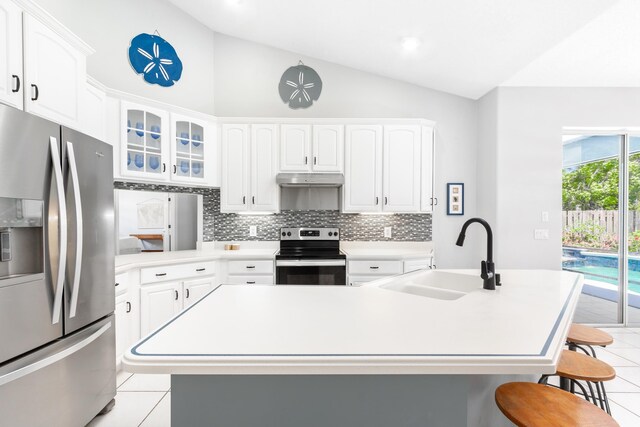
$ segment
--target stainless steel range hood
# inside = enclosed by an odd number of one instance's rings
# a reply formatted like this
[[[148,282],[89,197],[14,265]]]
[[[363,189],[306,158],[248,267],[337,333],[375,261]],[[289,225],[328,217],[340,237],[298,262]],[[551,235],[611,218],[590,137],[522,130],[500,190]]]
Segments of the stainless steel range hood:
[[[305,211],[312,210],[339,210],[341,195],[340,190],[344,183],[344,175],[336,173],[329,174],[307,173],[279,173],[276,178],[276,182],[282,187],[281,196],[281,210]]]
[[[283,187],[341,187],[344,183],[344,175],[336,173],[279,173],[276,178],[276,182]]]

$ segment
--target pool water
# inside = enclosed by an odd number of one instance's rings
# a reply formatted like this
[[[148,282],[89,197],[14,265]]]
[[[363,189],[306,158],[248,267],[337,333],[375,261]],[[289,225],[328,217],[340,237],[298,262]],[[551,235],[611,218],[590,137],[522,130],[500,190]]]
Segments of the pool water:
[[[586,279],[587,279],[609,283],[618,286],[618,269],[609,267],[599,266],[582,266],[578,265],[569,267],[567,269],[572,271],[576,271],[584,274]],[[629,290],[640,293],[640,271],[629,270]]]

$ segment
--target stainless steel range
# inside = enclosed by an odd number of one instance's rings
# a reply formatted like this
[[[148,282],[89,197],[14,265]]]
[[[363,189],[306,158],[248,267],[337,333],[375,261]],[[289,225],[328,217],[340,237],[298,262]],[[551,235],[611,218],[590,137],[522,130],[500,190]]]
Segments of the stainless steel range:
[[[336,228],[281,228],[280,250],[276,257],[276,284],[281,285],[346,285],[346,256],[340,252],[339,243],[340,231]]]

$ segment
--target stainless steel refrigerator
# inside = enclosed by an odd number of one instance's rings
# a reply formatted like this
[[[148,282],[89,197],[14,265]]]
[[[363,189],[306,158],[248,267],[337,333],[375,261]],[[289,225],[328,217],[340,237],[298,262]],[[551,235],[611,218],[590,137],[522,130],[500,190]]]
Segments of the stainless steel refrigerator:
[[[115,381],[114,260],[112,147],[91,137],[13,108],[0,105],[0,426],[84,426],[99,412],[112,406],[116,386]]]

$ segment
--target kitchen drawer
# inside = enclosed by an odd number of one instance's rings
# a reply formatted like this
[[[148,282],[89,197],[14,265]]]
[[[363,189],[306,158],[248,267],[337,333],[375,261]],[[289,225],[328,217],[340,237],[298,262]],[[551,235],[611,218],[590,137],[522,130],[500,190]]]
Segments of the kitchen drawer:
[[[225,283],[226,284],[248,284],[269,285],[273,285],[274,283],[273,275],[229,275]]]
[[[370,261],[349,261],[348,274],[351,275],[394,275],[403,273],[403,262],[398,260],[397,261],[381,260],[374,260]]]
[[[129,281],[128,276],[129,276],[128,272],[122,272],[124,273],[120,273],[115,276],[115,290],[116,296],[121,295],[127,292],[129,287]]]
[[[425,258],[423,259],[417,259],[404,261],[404,273],[406,273],[422,269],[427,269],[431,268],[432,258]]]
[[[366,283],[368,283],[377,280],[383,279],[382,277],[378,276],[349,276],[347,284],[349,286],[360,286]]]
[[[244,261],[237,260],[237,261],[228,261],[228,275],[241,275],[268,274],[273,275],[274,269],[274,260],[242,260]]]
[[[210,276],[215,274],[215,260],[195,263],[180,264],[158,267],[141,268],[141,284],[161,282],[172,280],[178,280],[200,276]]]

